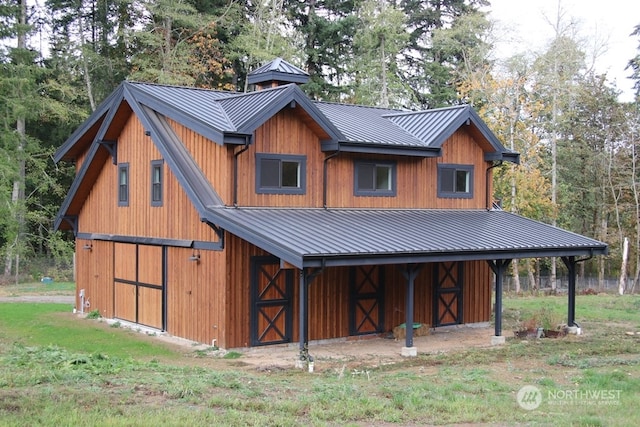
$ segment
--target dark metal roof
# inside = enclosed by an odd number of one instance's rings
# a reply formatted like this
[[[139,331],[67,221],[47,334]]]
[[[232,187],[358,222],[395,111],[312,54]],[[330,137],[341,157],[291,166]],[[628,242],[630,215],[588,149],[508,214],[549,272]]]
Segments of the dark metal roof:
[[[488,142],[494,151],[487,154],[487,160],[503,160],[519,163],[518,154],[506,149],[471,107],[466,105],[416,112],[323,102],[315,102],[321,112],[333,122],[346,139],[340,141],[340,149],[344,151],[363,151],[363,147],[375,152],[376,148],[380,153],[391,153],[394,149],[397,154],[410,155],[438,156],[443,143],[461,127],[466,124],[472,125]]]
[[[177,121],[219,144],[223,144],[224,132],[235,132],[236,128],[228,117],[218,101],[234,94],[233,93],[202,89],[139,83],[129,83],[125,86],[135,101],[148,106],[158,112]]]
[[[466,106],[458,106],[417,112],[409,112],[390,114],[385,117],[395,123],[424,143],[430,146],[439,146],[468,119],[470,107]]]
[[[273,81],[278,81],[290,83],[298,83],[305,84],[309,79],[309,74],[301,69],[280,58],[276,58],[253,71],[248,74],[248,83],[251,84]]]
[[[314,102],[320,111],[338,128],[345,138],[340,142],[346,142],[366,144],[379,144],[408,147],[425,145],[422,141],[383,116],[399,112],[399,110],[386,109],[356,105],[341,104],[325,102]]]
[[[387,263],[387,264],[454,260],[502,259],[557,256],[586,256],[607,254],[607,245],[596,240],[513,214],[501,211],[471,210],[327,209],[227,208],[207,209],[207,218],[232,233],[298,267]]]
[[[235,128],[240,129],[246,127],[247,122],[269,110],[269,106],[275,102],[289,90],[291,86],[282,86],[274,88],[242,94],[238,94],[220,101],[220,105]]]

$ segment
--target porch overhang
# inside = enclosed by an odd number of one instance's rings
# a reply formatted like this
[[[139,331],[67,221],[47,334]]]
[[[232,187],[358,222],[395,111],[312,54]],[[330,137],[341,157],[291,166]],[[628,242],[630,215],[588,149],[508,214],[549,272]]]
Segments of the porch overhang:
[[[399,264],[453,261],[509,259],[574,256],[578,257],[604,255],[608,253],[608,246],[602,242],[536,221],[503,211],[467,210],[391,209],[294,209],[270,208],[213,208],[207,210],[207,220],[298,268],[385,264]]]

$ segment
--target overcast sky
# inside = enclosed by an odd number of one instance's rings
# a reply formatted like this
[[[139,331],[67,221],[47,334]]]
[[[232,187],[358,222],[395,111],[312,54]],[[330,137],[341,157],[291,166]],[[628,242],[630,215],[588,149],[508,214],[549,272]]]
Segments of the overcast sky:
[[[593,46],[598,41],[606,44],[606,49],[596,59],[594,63],[598,72],[602,73],[606,72],[610,81],[616,81],[616,87],[624,93],[620,97],[620,101],[633,101],[633,81],[627,78],[631,73],[630,69],[625,70],[626,64],[639,52],[640,36],[629,36],[636,26],[640,24],[640,0],[560,0],[560,7],[565,11],[566,21],[572,20],[578,23],[578,31],[581,38],[590,42],[583,47],[589,56],[594,52]],[[497,21],[499,34],[504,41],[497,46],[499,56],[529,51],[543,51],[545,46],[553,38],[554,30],[548,20],[554,22],[557,16],[558,0],[490,0],[490,19]]]

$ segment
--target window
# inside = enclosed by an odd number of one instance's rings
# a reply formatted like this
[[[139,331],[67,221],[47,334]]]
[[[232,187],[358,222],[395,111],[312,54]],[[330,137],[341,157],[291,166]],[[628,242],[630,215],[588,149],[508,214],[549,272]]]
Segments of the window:
[[[473,166],[469,165],[441,164],[438,167],[438,197],[445,198],[473,198]]]
[[[118,164],[118,206],[129,206],[129,163]]]
[[[256,154],[256,161],[257,166],[256,177],[256,192],[268,194],[304,194],[306,186],[306,160],[305,156],[287,155]]]
[[[163,202],[163,160],[155,160],[151,162],[151,206],[162,206]]]
[[[396,196],[396,191],[395,177],[396,175],[396,167],[395,163],[389,162],[374,162],[356,161],[354,169],[355,171],[354,175],[355,183],[354,182],[355,195],[360,196]]]

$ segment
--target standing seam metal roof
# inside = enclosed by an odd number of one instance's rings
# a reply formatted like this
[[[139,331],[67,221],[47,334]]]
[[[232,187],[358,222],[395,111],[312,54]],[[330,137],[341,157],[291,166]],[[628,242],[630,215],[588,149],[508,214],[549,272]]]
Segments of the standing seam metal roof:
[[[387,209],[320,209],[221,208],[208,210],[207,215],[212,222],[220,224],[230,232],[272,253],[276,254],[297,267],[303,267],[309,259],[339,260],[344,263],[348,259],[356,263],[367,257],[403,258],[406,263],[410,259],[422,259],[432,257],[476,259],[511,258],[520,258],[532,256],[553,256],[603,254],[607,252],[607,245],[596,240],[513,214],[501,211],[469,210]]]
[[[423,142],[390,120],[383,118],[389,114],[398,113],[400,110],[395,110],[372,107],[321,102],[314,102],[318,108],[338,129],[345,137],[344,142],[378,144],[407,147],[414,147],[425,146]]]

